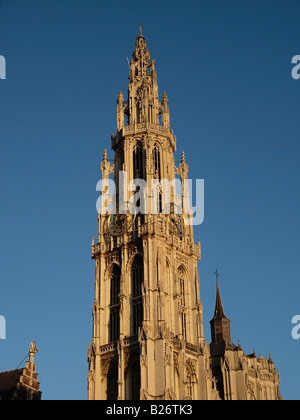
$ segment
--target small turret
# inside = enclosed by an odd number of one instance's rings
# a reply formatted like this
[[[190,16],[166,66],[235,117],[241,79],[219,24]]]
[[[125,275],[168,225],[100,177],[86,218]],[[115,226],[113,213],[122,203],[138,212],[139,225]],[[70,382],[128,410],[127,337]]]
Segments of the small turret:
[[[124,97],[121,91],[118,96],[117,103],[117,130],[120,131],[124,126],[124,113],[126,106],[124,106]]]
[[[167,128],[170,128],[170,118],[169,105],[168,107],[169,102],[168,97],[166,93],[164,93],[162,99],[161,105],[162,119],[162,125]]]

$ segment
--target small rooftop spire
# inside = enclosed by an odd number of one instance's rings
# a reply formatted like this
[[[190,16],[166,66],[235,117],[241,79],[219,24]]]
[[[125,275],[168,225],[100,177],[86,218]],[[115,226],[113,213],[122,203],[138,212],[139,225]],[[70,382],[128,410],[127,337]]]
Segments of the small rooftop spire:
[[[216,300],[215,310],[214,315],[214,319],[219,319],[226,318],[222,302],[220,290],[219,283],[218,279],[217,281],[217,285]]]
[[[218,278],[219,276],[218,271],[216,271],[217,280],[216,301],[215,309],[213,318],[210,322],[211,326],[212,342],[216,344],[220,342],[224,342],[231,343],[231,335],[230,320],[226,317],[223,306],[221,296]]]

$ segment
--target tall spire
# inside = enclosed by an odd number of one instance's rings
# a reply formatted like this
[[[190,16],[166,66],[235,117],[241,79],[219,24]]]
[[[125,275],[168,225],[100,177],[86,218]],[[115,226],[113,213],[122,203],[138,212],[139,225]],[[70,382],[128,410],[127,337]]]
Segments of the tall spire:
[[[136,124],[145,123],[160,125],[160,116],[162,114],[161,123],[165,128],[170,128],[169,106],[168,96],[164,94],[161,102],[159,101],[156,66],[155,60],[151,60],[150,53],[147,47],[146,39],[142,33],[142,29],[140,25],[140,32],[136,39],[135,49],[130,60],[130,66],[128,92],[128,99],[125,103],[123,95],[120,91],[117,102],[117,131],[119,132],[125,126],[124,115],[128,116],[128,125],[131,126]]]
[[[217,344],[221,342],[226,342],[231,343],[231,334],[230,321],[225,315],[220,291],[219,282],[217,278],[216,302],[213,320],[212,318],[211,322],[210,320],[211,328],[212,343]]]

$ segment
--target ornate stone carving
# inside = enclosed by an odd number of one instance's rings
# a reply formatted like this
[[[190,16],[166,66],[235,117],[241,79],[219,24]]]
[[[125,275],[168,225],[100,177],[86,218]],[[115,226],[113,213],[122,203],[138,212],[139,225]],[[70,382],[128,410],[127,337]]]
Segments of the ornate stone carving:
[[[180,374],[180,369],[179,365],[178,354],[174,352],[173,355],[174,366],[178,374]]]
[[[107,375],[111,365],[113,361],[113,357],[108,357],[110,358],[105,358],[101,360],[101,367],[103,376],[105,376]]]
[[[197,366],[196,360],[189,358],[187,358],[185,364],[186,369],[190,372],[190,374],[196,378],[197,378],[197,369],[196,364]]]
[[[165,357],[165,366],[171,366],[172,362],[172,358],[171,354],[166,354]]]
[[[147,367],[147,360],[145,355],[141,355],[140,358],[140,366],[143,367]]]
[[[249,394],[251,399],[254,400],[256,400],[255,393],[255,386],[254,382],[250,381],[248,381],[247,388],[248,394]]]
[[[140,400],[144,401],[148,400],[148,393],[144,388],[141,392],[140,396]]]

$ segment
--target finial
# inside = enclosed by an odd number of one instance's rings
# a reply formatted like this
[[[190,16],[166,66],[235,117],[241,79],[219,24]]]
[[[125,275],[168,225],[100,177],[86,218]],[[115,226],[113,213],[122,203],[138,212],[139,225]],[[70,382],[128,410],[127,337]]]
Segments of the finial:
[[[139,30],[140,28],[140,36],[143,36],[142,31],[143,33],[142,25],[142,21],[140,21]]]
[[[240,339],[238,339],[238,350],[242,350],[241,343],[240,344]]]
[[[106,162],[108,161],[108,158],[107,149],[105,149],[103,157],[103,161]]]
[[[184,151],[182,151],[181,159],[181,163],[186,163],[186,160]]]
[[[31,341],[31,343],[29,351],[30,354],[34,354],[34,355],[38,352],[37,348],[37,344],[36,341],[32,340],[34,341]]]
[[[216,275],[217,283],[218,285],[218,280],[220,276],[220,273],[219,275],[218,270],[215,271],[217,272],[213,273]]]
[[[167,94],[164,92],[162,98],[162,104],[164,105],[168,105],[169,102]]]
[[[92,246],[96,245],[95,244],[95,239],[93,235],[92,240]]]
[[[29,350],[30,360],[31,363],[34,363],[34,357],[37,352],[38,352],[37,345],[36,341],[33,340],[31,343]]]
[[[117,102],[119,105],[123,105],[124,99],[123,93],[121,92],[120,91],[118,97]]]

